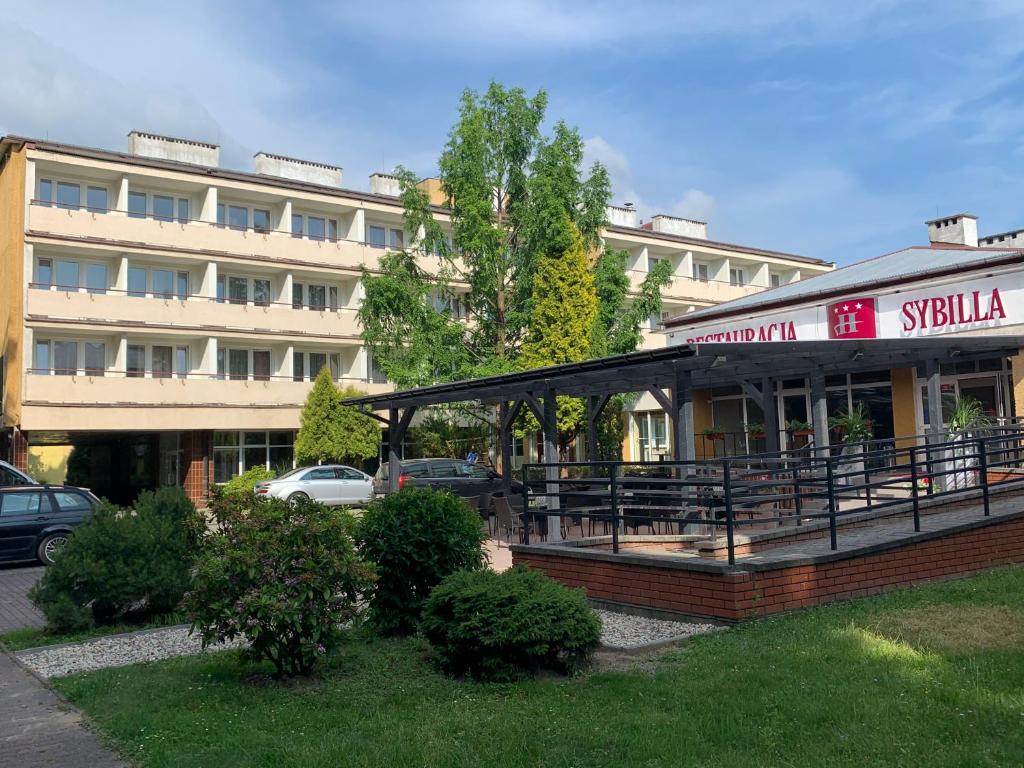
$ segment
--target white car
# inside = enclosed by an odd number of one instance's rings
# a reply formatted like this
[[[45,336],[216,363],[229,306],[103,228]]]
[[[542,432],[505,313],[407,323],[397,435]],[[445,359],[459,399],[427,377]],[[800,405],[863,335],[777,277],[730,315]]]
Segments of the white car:
[[[363,505],[373,498],[373,481],[372,477],[354,468],[342,465],[322,465],[295,469],[275,479],[258,483],[254,489],[257,496],[270,496],[290,501],[300,498],[309,498],[330,506],[347,505]]]

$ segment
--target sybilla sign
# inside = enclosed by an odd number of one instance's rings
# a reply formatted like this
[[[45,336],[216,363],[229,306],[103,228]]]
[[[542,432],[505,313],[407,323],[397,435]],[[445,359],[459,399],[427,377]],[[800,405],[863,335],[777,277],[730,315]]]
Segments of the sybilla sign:
[[[969,333],[1009,325],[1024,324],[1024,278],[1020,272],[952,283],[925,285],[919,284],[877,295],[860,292],[823,305],[801,306],[685,327],[669,332],[669,344],[712,342],[765,342],[840,339],[913,338],[949,333]]]

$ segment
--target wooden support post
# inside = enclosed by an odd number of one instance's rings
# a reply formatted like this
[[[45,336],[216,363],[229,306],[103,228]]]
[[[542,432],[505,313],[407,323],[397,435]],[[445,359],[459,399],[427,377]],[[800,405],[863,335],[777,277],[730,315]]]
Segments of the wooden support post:
[[[811,376],[810,389],[812,424],[814,435],[815,456],[826,457],[829,453],[826,449],[830,446],[830,441],[824,371],[818,369]]]
[[[761,388],[766,442],[766,451],[770,453],[777,452],[781,449],[779,416],[775,392],[774,380],[765,376],[762,380]]]
[[[389,428],[388,479],[388,492],[397,492],[399,488],[399,478],[401,474],[401,461],[403,457],[403,451],[402,444],[409,425],[416,411],[416,406],[409,406],[400,413],[397,408],[390,408],[388,420]]]
[[[561,541],[561,523],[560,516],[556,513],[561,509],[558,495],[559,489],[559,467],[557,409],[556,392],[549,388],[544,391],[543,402],[543,418],[542,423],[543,437],[546,486],[547,495],[546,500],[546,506],[551,514],[547,518],[548,542]]]
[[[676,461],[691,462],[695,461],[695,447],[692,380],[691,372],[680,367],[676,367],[669,410],[669,414],[673,427],[673,457]],[[687,475],[688,466],[683,473]]]

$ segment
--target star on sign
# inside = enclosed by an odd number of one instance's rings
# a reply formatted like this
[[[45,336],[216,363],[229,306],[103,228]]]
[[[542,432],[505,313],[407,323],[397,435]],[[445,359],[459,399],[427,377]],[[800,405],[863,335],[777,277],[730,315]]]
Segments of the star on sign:
[[[849,306],[848,304],[843,306],[843,311],[845,312],[849,311]]]
[[[855,309],[859,310],[863,308],[863,307],[862,303],[858,302],[855,306]]]

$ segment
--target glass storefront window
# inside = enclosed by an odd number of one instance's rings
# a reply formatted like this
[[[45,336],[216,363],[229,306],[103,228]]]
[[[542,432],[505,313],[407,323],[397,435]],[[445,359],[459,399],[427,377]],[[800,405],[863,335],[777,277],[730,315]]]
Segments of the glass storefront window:
[[[294,433],[290,431],[249,431],[245,432],[214,432],[214,480],[218,483],[226,482],[241,473],[255,467],[266,467],[280,474],[291,469],[293,465],[293,451]]]

